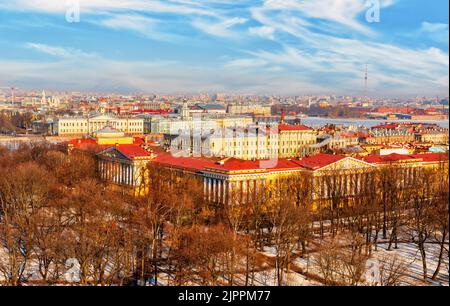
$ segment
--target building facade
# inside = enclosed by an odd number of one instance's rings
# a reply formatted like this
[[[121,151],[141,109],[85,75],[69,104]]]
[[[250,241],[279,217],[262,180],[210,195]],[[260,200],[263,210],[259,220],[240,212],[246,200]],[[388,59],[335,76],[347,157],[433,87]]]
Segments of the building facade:
[[[117,145],[108,148],[98,154],[98,169],[102,179],[116,184],[134,187],[140,185],[144,176],[146,165],[154,158],[154,154],[151,152],[146,150],[140,146],[132,144],[128,144],[126,145]]]
[[[355,158],[346,156],[323,154],[303,158],[289,159],[242,160],[234,158],[214,159],[199,157],[177,157],[167,152],[154,153],[148,148],[136,145],[116,145],[105,150],[99,154],[99,169],[103,178],[117,184],[146,190],[139,185],[146,181],[142,178],[147,174],[143,170],[149,162],[194,177],[203,183],[203,192],[205,199],[218,204],[225,204],[237,194],[241,203],[247,203],[261,199],[261,194],[268,192],[278,193],[283,190],[289,192],[296,183],[296,179],[300,177],[306,178],[306,184],[296,186],[305,194],[305,200],[315,207],[319,205],[336,205],[334,198],[345,198],[348,203],[355,202],[360,197],[376,191],[376,171],[387,166],[396,166],[403,176],[402,184],[407,185],[410,180],[414,179],[413,170],[419,167],[440,167],[444,165],[448,168],[448,154],[439,153],[407,155],[395,154],[383,156],[367,156]]]
[[[299,157],[304,157],[311,154],[315,151],[311,146],[317,143],[317,139],[316,132],[312,129],[306,126],[302,125],[294,125],[280,124],[278,127],[278,157],[282,158]]]
[[[144,119],[140,118],[132,118],[116,117],[109,115],[100,115],[86,118],[76,117],[64,117],[57,119],[57,136],[80,136],[90,134],[95,131],[103,128],[106,126],[110,126],[125,133],[130,135],[137,134],[144,134]]]
[[[232,104],[228,105],[227,109],[227,113],[232,114],[238,115],[243,114],[266,115],[271,115],[271,106],[269,105],[253,104],[244,104],[234,103],[236,104]]]

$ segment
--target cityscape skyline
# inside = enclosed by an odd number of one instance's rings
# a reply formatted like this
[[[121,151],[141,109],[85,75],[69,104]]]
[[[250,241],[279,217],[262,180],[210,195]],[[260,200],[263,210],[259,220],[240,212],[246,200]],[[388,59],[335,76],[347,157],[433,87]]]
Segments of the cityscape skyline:
[[[380,22],[372,22],[366,18],[378,1],[345,0],[299,1],[295,0],[235,1],[222,0],[188,1],[184,0],[150,1],[133,0],[126,3],[110,0],[80,1],[42,1],[14,0],[0,2],[0,67],[0,87],[43,88],[62,90],[116,92],[175,93],[222,92],[238,94],[314,95],[364,95],[364,66],[368,65],[368,96],[416,97],[421,95],[448,97],[448,2],[439,0],[428,6],[424,1],[385,0],[380,2]],[[80,5],[80,22],[68,22],[72,16],[65,16]]]

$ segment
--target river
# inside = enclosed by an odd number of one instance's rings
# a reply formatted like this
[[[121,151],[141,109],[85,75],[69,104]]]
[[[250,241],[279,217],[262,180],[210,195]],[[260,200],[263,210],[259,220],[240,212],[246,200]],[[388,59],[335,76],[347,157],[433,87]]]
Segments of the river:
[[[438,121],[426,120],[391,120],[369,119],[354,119],[332,118],[310,117],[300,119],[302,123],[308,126],[315,127],[322,126],[328,124],[332,124],[348,126],[352,125],[363,126],[370,128],[379,124],[388,122],[391,123],[400,123],[404,122],[421,123],[426,123],[437,124],[444,128],[449,128],[449,121],[447,120]]]

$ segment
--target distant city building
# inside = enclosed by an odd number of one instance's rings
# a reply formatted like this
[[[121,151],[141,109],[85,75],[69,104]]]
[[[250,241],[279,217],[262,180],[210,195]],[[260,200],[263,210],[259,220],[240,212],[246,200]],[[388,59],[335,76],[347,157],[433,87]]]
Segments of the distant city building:
[[[226,114],[226,109],[224,105],[222,104],[195,104],[194,106],[189,109],[190,114],[199,113],[222,114]]]
[[[141,102],[141,109],[158,110],[167,110],[171,109],[171,104],[165,101],[161,101],[155,100],[157,101],[147,101]]]
[[[449,134],[448,130],[438,130],[436,131],[428,131],[420,132],[415,135],[417,141],[436,144],[449,144]]]
[[[106,126],[110,126],[125,133],[130,135],[135,134],[144,134],[144,119],[140,118],[128,118],[114,117],[110,115],[99,115],[86,118],[76,117],[62,117],[57,120],[57,136],[79,136],[89,134]]]
[[[56,135],[57,133],[57,125],[54,119],[52,118],[48,118],[44,120],[39,120],[33,121],[31,126],[32,130],[32,132],[36,134],[49,135]]]
[[[294,125],[280,124],[278,127],[278,154],[280,158],[298,157],[302,157],[310,155],[316,151],[310,146],[317,143],[317,133],[312,129],[304,125]]]
[[[243,114],[265,115],[271,115],[271,106],[269,105],[247,104],[241,104],[235,103],[237,104],[232,104],[228,105],[227,109],[227,113],[238,115]]]
[[[278,137],[277,133],[270,134],[264,130],[257,127],[235,128],[226,127],[219,129],[214,129],[201,133],[173,135],[166,135],[166,147],[172,154],[182,156],[231,157],[245,160],[262,159],[277,157],[277,153],[278,141],[273,140]]]
[[[194,130],[199,131],[203,130],[208,132],[212,129],[219,129],[229,127],[245,127],[253,123],[252,117],[248,116],[234,116],[215,114],[196,115],[192,116],[188,115],[185,111],[184,115],[178,116],[160,116],[162,115],[148,116],[145,119],[145,123],[146,127],[149,127],[149,133],[155,133],[176,135],[183,131]]]
[[[232,157],[247,160],[277,158],[281,158],[302,157],[310,155],[317,151],[310,146],[316,143],[316,132],[312,129],[303,125],[276,125],[271,127],[264,125],[249,125],[245,127],[234,127],[224,126],[208,129],[204,128],[191,131],[189,130],[180,130],[180,133],[175,133],[165,134],[165,148],[182,156]]]

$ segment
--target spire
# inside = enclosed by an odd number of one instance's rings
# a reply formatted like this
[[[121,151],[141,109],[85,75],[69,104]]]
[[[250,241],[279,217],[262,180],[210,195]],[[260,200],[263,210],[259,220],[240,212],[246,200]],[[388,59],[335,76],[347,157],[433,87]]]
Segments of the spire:
[[[42,91],[41,104],[45,104],[47,102],[45,90]]]
[[[285,114],[284,110],[282,110],[281,117],[281,124],[284,125],[285,123]]]

